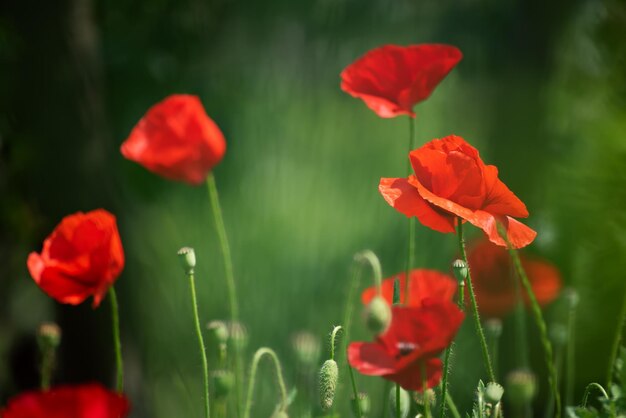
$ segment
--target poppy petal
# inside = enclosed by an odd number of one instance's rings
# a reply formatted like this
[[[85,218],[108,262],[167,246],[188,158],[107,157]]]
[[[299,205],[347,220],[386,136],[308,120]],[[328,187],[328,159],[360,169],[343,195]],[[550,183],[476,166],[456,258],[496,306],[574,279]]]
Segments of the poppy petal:
[[[422,391],[424,367],[426,368],[426,380],[427,388],[431,388],[437,386],[441,380],[443,367],[442,361],[438,358],[430,358],[423,361],[415,362],[398,372],[384,377],[399,384],[403,389],[413,391]]]
[[[485,166],[484,173],[486,184],[491,186],[484,203],[481,209],[492,214],[497,215],[525,218],[529,216],[528,210],[525,205],[498,177],[498,169],[494,166]]]
[[[446,233],[454,232],[454,217],[439,212],[424,200],[409,180],[402,178],[381,178],[379,185],[379,191],[388,204],[408,217],[417,217],[422,224],[439,232]]]
[[[395,372],[395,359],[389,355],[384,345],[377,343],[355,342],[350,344],[347,351],[348,355],[348,360],[351,366],[364,375],[368,375],[379,376],[391,374]]]

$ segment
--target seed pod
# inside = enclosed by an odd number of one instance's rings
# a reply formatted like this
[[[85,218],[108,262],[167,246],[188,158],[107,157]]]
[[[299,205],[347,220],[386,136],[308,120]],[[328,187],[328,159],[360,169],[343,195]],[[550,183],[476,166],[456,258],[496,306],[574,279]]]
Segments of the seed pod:
[[[388,328],[391,321],[391,317],[392,315],[390,306],[387,303],[381,296],[375,296],[365,309],[365,321],[368,329],[376,336],[385,332]]]
[[[193,274],[196,265],[196,261],[195,252],[193,248],[189,247],[182,247],[178,252],[179,260],[186,274]]]
[[[413,398],[415,402],[419,405],[424,405],[424,399],[426,399],[429,403],[429,405],[434,406],[436,402],[436,394],[434,390],[430,388],[428,388],[427,390],[426,388],[425,397],[423,392],[413,392]]]
[[[453,271],[455,277],[459,282],[460,283],[464,282],[467,278],[468,274],[468,267],[464,260],[457,259],[452,263]]]
[[[323,411],[327,411],[332,407],[336,390],[338,379],[338,365],[334,360],[330,359],[324,362],[320,370],[319,377],[320,403]]]
[[[248,333],[246,327],[241,323],[237,321],[229,321],[227,325],[229,334],[230,341],[237,352],[243,351],[247,347],[248,341]]]
[[[59,346],[61,339],[61,330],[59,326],[55,323],[47,322],[43,322],[39,327],[37,334],[37,340],[41,350],[53,348],[54,349]]]
[[[227,325],[223,321],[215,320],[207,323],[207,329],[209,330],[209,334],[211,339],[216,345],[225,344],[227,343],[229,336]]]
[[[506,388],[507,398],[511,404],[519,407],[529,404],[533,399],[536,393],[536,380],[534,374],[527,370],[520,370],[522,369],[510,372],[506,379]]]
[[[231,391],[234,385],[234,377],[233,373],[227,370],[215,370],[211,375],[212,384],[214,388],[215,394],[216,399],[222,399],[226,397]]]
[[[352,397],[351,402],[352,410],[355,417],[359,417],[358,411],[358,407],[360,407],[361,415],[364,417],[368,415],[371,409],[371,402],[369,397],[367,393],[361,392],[356,399]]]
[[[502,398],[504,392],[504,388],[500,384],[493,382],[489,382],[486,386],[484,391],[485,399],[487,402],[493,405],[497,404]]]
[[[396,392],[396,388],[392,387],[389,394],[390,399],[389,403],[392,417],[396,417],[398,408],[399,406],[400,414],[400,418],[407,418],[410,409],[410,405],[411,401],[409,393],[405,389],[400,388],[400,402],[397,406]]]

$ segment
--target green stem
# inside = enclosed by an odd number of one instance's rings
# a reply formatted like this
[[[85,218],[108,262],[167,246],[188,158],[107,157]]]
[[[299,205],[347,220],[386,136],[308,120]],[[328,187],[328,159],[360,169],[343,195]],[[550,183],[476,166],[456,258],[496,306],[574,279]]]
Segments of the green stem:
[[[256,379],[256,373],[260,359],[265,355],[269,356],[273,361],[276,371],[278,384],[281,394],[281,403],[279,409],[280,411],[284,411],[287,406],[288,398],[286,386],[284,382],[281,365],[277,355],[271,348],[263,347],[257,350],[254,355],[251,366],[249,383],[245,407],[244,414],[244,418],[249,418],[251,409],[254,390]]]
[[[400,385],[396,383],[395,386],[396,410],[396,418],[403,418],[401,415],[401,399],[400,401],[401,395],[400,390]]]
[[[575,379],[575,369],[576,365],[575,360],[575,334],[576,314],[578,301],[578,297],[575,291],[571,290],[572,293],[568,299],[569,305],[568,314],[567,336],[566,359],[566,376],[567,376],[565,384],[565,405],[572,405],[573,403]]]
[[[422,363],[421,371],[422,381],[422,400],[425,414],[425,418],[431,418],[431,410],[430,399],[428,399],[427,391],[428,389],[426,364]]]
[[[516,250],[511,246],[505,233],[501,233],[506,242],[507,247],[523,286],[529,298],[535,322],[540,332],[540,337],[544,352],[544,357],[548,371],[548,376],[549,384],[554,395],[556,407],[555,416],[560,418],[561,414],[561,401],[560,394],[558,390],[557,379],[557,372],[553,360],[553,352],[552,345],[548,336],[547,329],[541,310],[524,269],[518,254]]]
[[[207,178],[208,193],[210,200],[216,228],[222,254],[228,293],[231,321],[235,322],[239,320],[239,311],[237,297],[236,283],[234,278],[232,257],[224,222],[214,174],[211,172]],[[236,410],[237,416],[241,416],[240,406],[243,378],[241,351],[237,350],[234,357],[235,375],[236,380],[235,385]]]
[[[373,251],[369,250],[363,250],[355,255],[354,258],[355,262],[367,263],[371,266],[374,282],[378,296],[381,296],[382,292],[382,270],[380,262],[378,258]]]
[[[358,390],[357,388],[353,370],[351,366],[347,363],[347,369],[348,367],[350,379],[356,406],[357,418],[362,418],[362,413],[361,406],[359,401],[359,397]]]
[[[408,220],[408,235],[407,258],[406,267],[405,290],[404,304],[408,303],[410,288],[410,273],[414,263],[415,243],[415,231],[416,221],[414,217],[410,217]],[[415,117],[409,117],[409,142],[408,140],[409,154],[415,147]],[[413,171],[409,157],[407,165],[407,174],[411,175]]]
[[[520,282],[515,276],[513,277],[517,303],[516,303],[514,315],[515,315],[515,329],[517,342],[516,342],[519,366],[523,369],[528,370],[529,368],[528,352],[527,331],[524,303],[520,286]]]
[[[607,376],[607,382],[606,387],[610,390],[613,383],[614,365],[618,355],[620,343],[621,343],[623,330],[626,320],[626,292],[624,298],[622,302],[621,309],[618,319],[618,325],[613,342],[611,348],[609,361],[608,365]]]
[[[446,349],[444,358],[443,371],[442,381],[441,388],[442,395],[440,411],[440,418],[445,418],[446,414],[446,403],[448,395],[447,391],[449,367],[449,362],[453,347],[453,343],[451,343]]]
[[[334,360],[335,358],[335,342],[338,332],[342,330],[342,326],[335,326],[332,331],[331,333],[330,340],[331,347],[330,354],[331,359]]]
[[[461,416],[450,394],[446,397],[446,402],[449,409],[452,414],[453,418],[461,418]]]
[[[489,376],[490,381],[496,382],[495,376],[490,358],[488,349],[483,329],[481,323],[477,304],[471,277],[471,269],[467,257],[463,232],[462,218],[457,218],[457,231],[460,251],[463,259],[467,266],[467,285],[471,302],[474,321],[477,334],[479,338],[483,356],[483,360]]]
[[[582,408],[586,408],[587,406],[588,398],[592,389],[595,388],[601,392],[604,397],[605,397],[608,401],[609,397],[606,391],[600,384],[594,382],[589,384],[588,384],[585,390],[583,397],[581,406]]]
[[[209,381],[208,364],[205,346],[202,334],[199,317],[194,274],[189,272],[187,275],[189,279],[193,313],[194,317],[195,330],[196,332],[201,355],[203,375],[204,379],[204,394],[205,402],[204,406],[206,418],[210,417]]]
[[[41,366],[40,373],[41,371],[40,385],[41,389],[45,391],[49,389],[50,385],[55,355],[54,348],[50,347],[46,347],[41,354],[42,357],[41,362]]]
[[[116,387],[117,392],[122,393],[124,385],[123,366],[119,321],[119,310],[116,292],[112,285],[109,290],[109,296],[111,307],[112,329],[114,344],[117,376]]]

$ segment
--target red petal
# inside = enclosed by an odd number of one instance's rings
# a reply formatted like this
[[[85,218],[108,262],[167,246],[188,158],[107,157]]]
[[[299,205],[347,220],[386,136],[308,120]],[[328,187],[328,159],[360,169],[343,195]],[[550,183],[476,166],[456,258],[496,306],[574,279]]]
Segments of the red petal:
[[[494,166],[485,166],[484,174],[486,183],[491,186],[488,192],[483,205],[482,210],[496,215],[518,217],[525,218],[529,215],[525,205],[502,181],[498,179],[498,169]]]
[[[377,343],[354,342],[349,345],[348,350],[348,360],[351,366],[364,375],[370,375],[379,376],[395,372],[395,359],[389,355],[384,345]]]
[[[424,225],[439,232],[446,233],[454,232],[454,218],[437,211],[422,198],[414,186],[410,184],[409,180],[401,178],[381,178],[379,186],[379,191],[386,201],[391,206],[408,217],[415,216]]]
[[[400,283],[400,300],[402,304],[414,307],[421,307],[423,299],[432,298],[444,300],[452,300],[457,288],[457,282],[449,276],[443,273],[434,270],[422,269],[415,269],[411,271],[410,288],[410,299],[407,305],[405,302],[405,280],[406,274],[403,272],[383,280],[381,286],[382,296],[390,305],[393,301],[393,285],[396,278],[398,278]],[[361,299],[363,304],[368,304],[377,294],[377,290],[375,286],[366,289],[362,294]]]
[[[417,391],[422,391],[423,381],[423,369],[425,363],[426,371],[427,388],[432,388],[438,385],[441,379],[443,367],[442,361],[438,358],[430,358],[423,361],[413,363],[408,367],[394,374],[387,375],[383,376],[384,378],[397,383],[406,390]]]

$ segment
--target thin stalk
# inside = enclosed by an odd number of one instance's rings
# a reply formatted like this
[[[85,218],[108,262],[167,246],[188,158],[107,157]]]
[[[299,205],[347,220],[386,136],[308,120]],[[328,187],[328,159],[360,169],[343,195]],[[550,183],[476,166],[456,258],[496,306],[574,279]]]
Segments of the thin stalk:
[[[565,393],[565,405],[572,405],[573,403],[575,379],[575,369],[576,365],[575,360],[575,334],[576,314],[578,301],[578,297],[572,289],[570,296],[568,299],[569,304],[568,315],[567,335],[566,360],[566,370]]]
[[[616,330],[615,336],[611,347],[610,356],[608,365],[607,376],[607,382],[606,387],[610,390],[613,383],[614,364],[617,358],[618,353],[620,344],[622,339],[622,334],[623,330],[626,320],[626,292],[624,298],[622,302],[621,309],[618,319],[618,326]]]
[[[490,381],[496,382],[496,380],[491,361],[483,329],[481,323],[477,304],[471,277],[471,269],[469,265],[467,257],[463,232],[463,226],[461,218],[457,218],[457,232],[459,244],[459,248],[463,259],[467,266],[467,285],[471,302],[475,328],[480,341],[483,356],[483,360],[489,376]]]
[[[231,321],[235,322],[239,320],[239,309],[237,299],[236,283],[234,278],[232,257],[224,222],[214,174],[211,172],[207,178],[207,182],[208,192],[222,255],[225,273],[229,302]],[[237,416],[241,416],[240,405],[243,380],[243,376],[241,352],[238,349],[234,356],[235,376],[236,380],[235,385],[235,400]]]
[[[206,418],[210,418],[210,409],[209,386],[209,379],[207,355],[201,329],[198,310],[198,306],[195,285],[195,280],[193,272],[189,272],[187,275],[189,280],[195,329],[197,337],[201,355],[204,385],[204,396],[205,400],[204,404],[205,414]]]
[[[407,303],[409,299],[410,285],[410,273],[414,263],[415,243],[415,231],[416,221],[414,217],[410,217],[408,220],[408,236],[407,255],[406,270],[405,293],[404,303]],[[415,117],[409,117],[409,142],[408,140],[409,154],[415,147]],[[409,175],[413,172],[410,160],[408,158],[407,167],[407,174]]]
[[[342,330],[342,326],[335,326],[332,331],[331,334],[330,338],[331,350],[330,349],[331,360],[335,360],[335,341],[339,332]]]
[[[116,373],[117,377],[116,384],[116,391],[122,394],[124,385],[123,364],[121,347],[121,343],[119,321],[119,310],[116,292],[112,285],[109,290],[109,298],[111,306],[112,330],[114,343],[116,367]]]
[[[362,413],[361,406],[359,400],[358,391],[352,367],[348,364],[347,365],[347,366],[349,373],[352,388],[356,406],[357,418],[362,418]]]
[[[450,394],[446,397],[446,403],[453,417],[454,418],[461,418],[461,416]]]
[[[459,283],[458,306],[463,312],[465,312],[465,280],[464,280]]]
[[[396,406],[395,411],[396,409],[396,418],[402,418],[401,413],[401,402],[400,398],[401,398],[400,390],[400,385],[396,383],[395,386],[395,392]]]
[[[601,392],[604,397],[605,397],[608,401],[609,397],[606,391],[600,384],[594,382],[589,384],[588,384],[585,390],[582,401],[581,406],[582,408],[586,408],[591,390],[595,388]]]
[[[446,414],[446,403],[448,395],[447,384],[449,369],[449,363],[454,343],[451,343],[446,349],[444,359],[443,372],[441,388],[442,395],[440,411],[440,418],[445,418]]]
[[[540,337],[544,352],[544,357],[547,367],[549,384],[554,395],[555,401],[555,417],[561,417],[561,401],[560,394],[558,390],[557,379],[557,372],[553,360],[553,352],[552,345],[548,336],[547,328],[539,305],[517,252],[509,243],[506,234],[501,234],[505,240],[511,257],[523,286],[529,298],[535,322],[540,332]]]
[[[54,360],[55,355],[53,349],[47,348],[42,354],[41,367],[40,388],[45,391],[49,389],[50,385]]]
[[[426,364],[422,363],[421,371],[422,381],[422,398],[424,409],[425,414],[425,418],[431,418],[431,408],[430,401],[427,396],[428,385],[427,382],[427,373]]]
[[[517,301],[514,314],[515,316],[515,329],[518,360],[519,365],[522,369],[529,370],[528,350],[526,318],[526,314],[525,309],[520,282],[514,274],[513,278],[515,286],[514,286]]]
[[[244,418],[249,418],[251,409],[254,390],[256,379],[256,374],[259,361],[264,355],[268,356],[272,360],[276,370],[278,386],[281,393],[281,402],[279,410],[284,411],[287,406],[288,396],[282,373],[282,367],[277,355],[271,348],[263,347],[257,350],[254,355],[253,358],[250,371],[250,377],[246,401],[244,413]]]

